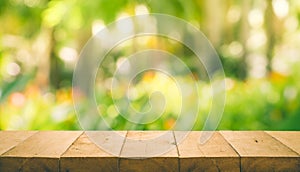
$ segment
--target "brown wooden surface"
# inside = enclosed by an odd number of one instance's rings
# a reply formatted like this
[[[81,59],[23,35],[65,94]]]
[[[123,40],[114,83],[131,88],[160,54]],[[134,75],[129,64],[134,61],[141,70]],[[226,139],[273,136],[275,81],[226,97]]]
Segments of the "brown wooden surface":
[[[240,162],[239,155],[235,151],[218,132],[215,132],[209,140],[203,144],[200,143],[200,139],[202,132],[193,131],[189,132],[187,136],[178,146],[180,161],[180,170],[183,171],[240,171]],[[187,132],[180,131],[176,131],[175,136],[179,143],[179,138]]]
[[[241,170],[244,171],[286,171],[290,169],[295,169],[300,170],[299,157],[297,153],[293,151],[287,146],[275,139],[265,132],[261,131],[221,131],[221,133],[233,148],[237,151],[241,158]]]
[[[17,145],[18,144],[34,134],[37,131],[0,131],[0,155],[1,155]]]
[[[286,145],[294,151],[298,153],[299,156],[300,154],[300,132],[294,131],[267,131],[267,133],[282,143]]]
[[[7,152],[1,155],[0,160],[0,171],[59,171],[59,158],[79,136],[83,132],[79,131],[70,132],[66,131],[44,131],[42,132],[38,132],[33,135]]]
[[[250,131],[225,131],[215,132],[209,140],[203,144],[200,143],[200,138],[205,132],[195,131],[187,133],[180,131],[124,131],[120,132],[108,131],[89,131],[87,132],[77,131],[0,131],[0,171],[63,171],[67,172],[76,171],[184,171],[300,171],[300,132]]]
[[[129,131],[126,138],[124,145],[123,145],[120,157],[121,157],[120,162],[120,171],[165,171],[179,171],[178,156],[175,140],[173,133],[173,131]]]
[[[83,133],[72,145],[62,156],[60,162],[60,170],[63,171],[77,172],[86,171],[92,172],[105,171],[118,171],[118,157],[111,154],[106,149],[105,151],[100,147],[95,144],[92,139],[90,139],[86,133]],[[111,149],[109,150],[115,151],[116,148],[120,155],[122,145],[126,136],[126,132],[117,132],[125,138],[118,141],[115,139],[110,137],[111,132],[105,131],[97,131],[95,132],[89,132],[89,135],[94,138],[102,139],[101,144],[105,141],[110,144]],[[112,139],[112,143],[108,142]]]

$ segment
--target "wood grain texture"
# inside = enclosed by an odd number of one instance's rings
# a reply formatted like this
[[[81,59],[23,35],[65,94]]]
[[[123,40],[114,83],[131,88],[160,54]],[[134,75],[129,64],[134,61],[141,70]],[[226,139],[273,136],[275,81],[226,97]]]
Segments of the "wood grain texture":
[[[126,132],[117,132],[121,137],[119,138],[113,137],[112,130],[111,132],[107,131],[98,131],[92,132],[90,131],[88,136],[86,133],[82,134],[72,145],[62,156],[60,162],[60,170],[64,172],[70,171],[74,172],[87,171],[93,172],[104,171],[118,171],[118,157],[113,155],[109,151],[111,150],[116,151],[117,149],[119,155],[125,138]],[[110,149],[104,149],[98,146],[93,142],[89,136],[91,136],[101,144],[108,144]]]
[[[205,132],[192,131],[188,133],[181,131],[175,131],[175,137],[179,143],[179,138],[187,134],[187,136],[182,142],[178,144],[179,155],[180,161],[180,171],[240,171],[240,160],[239,156],[232,148],[222,136],[216,131],[209,140],[203,144],[199,143],[201,135]]]
[[[59,158],[80,135],[83,132],[79,131],[40,131],[27,139],[23,142],[19,144],[15,147],[1,156],[0,159],[0,171],[59,171]]]
[[[99,146],[104,150],[108,152],[113,155],[118,156],[120,155],[121,149],[126,137],[127,133],[127,131],[87,131],[89,132],[85,132],[85,133],[95,144]]]
[[[120,157],[121,157],[120,162],[120,171],[141,171],[145,172],[150,171],[179,171],[178,162],[178,156],[175,139],[172,131],[129,131],[122,149]]]
[[[299,157],[296,153],[289,148],[278,141],[266,133],[262,131],[221,131],[221,133],[224,137],[232,146],[238,153],[241,157],[241,170],[244,171],[289,171],[300,170]]]
[[[77,171],[167,171],[300,171],[300,157],[299,153],[300,141],[300,132],[254,131],[225,131],[215,132],[209,140],[203,144],[199,142],[202,135],[206,135],[209,132],[195,131],[190,132],[176,131],[91,131],[86,132],[78,131],[0,131],[0,172],[21,171],[62,171],[66,172]]]
[[[267,133],[276,139],[290,148],[294,151],[298,153],[299,156],[300,154],[300,132],[298,131],[266,131]]]
[[[1,155],[17,145],[29,137],[36,133],[36,131],[0,131],[0,155]]]

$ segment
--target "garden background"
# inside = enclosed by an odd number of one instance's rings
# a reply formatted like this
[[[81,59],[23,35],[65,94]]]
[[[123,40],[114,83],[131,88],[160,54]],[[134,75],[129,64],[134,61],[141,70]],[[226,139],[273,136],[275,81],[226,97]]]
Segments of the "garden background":
[[[108,24],[123,17],[140,14],[155,13],[169,14],[184,19],[202,31],[212,43],[219,55],[223,65],[226,76],[226,103],[223,116],[218,128],[224,130],[300,130],[300,112],[300,25],[300,1],[294,0],[247,0],[243,1],[233,0],[224,1],[220,0],[104,0],[95,1],[74,0],[0,0],[0,129],[37,129],[41,130],[58,129],[67,130],[80,129],[77,120],[72,99],[72,75],[81,50],[88,39]],[[117,51],[112,53],[99,72],[95,94],[100,113],[111,125],[112,129],[128,129],[127,122],[116,110],[107,87],[111,81],[111,75],[118,65],[127,55],[136,51],[137,47],[141,49],[152,48],[160,48],[176,54],[197,74],[199,70],[194,62],[193,54],[183,46],[164,38],[149,36],[128,41]],[[137,109],[144,109],[147,104],[147,98],[150,90],[155,87],[159,87],[168,100],[175,101],[168,104],[163,116],[152,124],[138,125],[130,129],[148,130],[153,129],[157,130],[170,129],[176,121],[176,110],[178,105],[172,91],[172,83],[170,79],[161,77],[157,72],[146,72],[140,76],[133,93],[132,105]],[[210,86],[204,71],[197,80],[200,94],[201,107],[194,129],[201,130],[211,105]],[[143,85],[147,85],[147,90],[143,89]],[[189,103],[193,104],[192,97]]]

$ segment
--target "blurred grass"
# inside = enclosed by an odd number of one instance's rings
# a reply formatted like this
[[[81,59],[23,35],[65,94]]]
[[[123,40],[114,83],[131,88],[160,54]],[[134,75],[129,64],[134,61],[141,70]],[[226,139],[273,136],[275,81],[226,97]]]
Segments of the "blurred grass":
[[[246,81],[240,81],[229,78],[226,78],[226,103],[224,113],[218,129],[223,130],[233,129],[234,130],[300,130],[299,122],[300,114],[300,104],[299,100],[300,84],[297,82],[300,75],[296,68],[299,64],[294,66],[298,75],[286,76],[276,73],[272,73],[268,78],[258,79],[250,79]],[[0,104],[1,109],[0,124],[1,129],[39,129],[43,130],[56,129],[54,130],[66,129],[71,130],[80,129],[73,106],[72,99],[71,88],[66,88],[58,90],[54,93],[50,92],[43,93],[39,88],[32,83],[28,83],[24,91],[15,92],[9,95],[8,99]],[[97,99],[101,100],[102,105],[99,105],[99,112],[102,113],[102,117],[111,124],[112,129],[119,130],[130,128],[130,123],[110,107],[114,105],[112,99],[102,94]],[[210,109],[210,103],[211,97],[206,94],[210,90],[210,85],[204,82],[199,82],[200,98],[201,106],[197,121],[193,129],[196,130],[201,130]],[[137,125],[130,129],[148,130],[151,129],[157,130],[166,129],[171,129],[177,120],[171,109],[167,109],[160,119],[152,123],[143,125]],[[190,118],[187,114],[185,118]]]

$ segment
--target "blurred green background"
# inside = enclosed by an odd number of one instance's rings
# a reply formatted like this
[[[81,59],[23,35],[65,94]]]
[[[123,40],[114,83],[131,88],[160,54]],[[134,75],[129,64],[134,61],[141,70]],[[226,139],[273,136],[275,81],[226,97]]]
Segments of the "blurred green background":
[[[72,74],[82,48],[88,39],[108,24],[120,18],[137,14],[154,13],[160,13],[172,15],[186,20],[198,28],[208,37],[220,56],[226,75],[226,104],[223,116],[218,129],[249,130],[300,130],[300,72],[300,0],[247,0],[243,1],[233,0],[116,0],[98,0],[94,1],[78,0],[0,0],[0,130],[13,129],[62,129],[67,130],[80,129],[73,106],[72,97]],[[127,121],[120,116],[114,107],[112,99],[105,87],[110,82],[109,73],[113,73],[120,60],[126,54],[133,52],[132,45],[138,42],[139,46],[146,49],[155,47],[173,52],[178,51],[180,56],[192,70],[199,70],[195,66],[191,54],[180,45],[168,42],[165,38],[148,37],[125,44],[117,53],[111,52],[112,57],[103,68],[101,76],[97,83],[96,98],[99,106],[99,110],[106,120],[110,121],[113,129],[128,129]],[[146,72],[141,76],[140,83],[136,85],[138,92],[132,104],[138,109],[143,107],[148,91],[139,91],[140,87],[146,83],[150,90],[157,86],[158,80],[172,88],[172,82],[156,73]],[[169,104],[163,116],[154,123],[134,126],[129,129],[171,129],[176,120],[176,110],[178,105],[174,102]],[[198,78],[198,83],[201,101],[200,115],[193,129],[201,130],[211,102],[211,97],[207,94],[210,90],[210,86],[206,79]],[[167,98],[173,99],[174,94],[165,90]],[[161,86],[162,93],[165,88]],[[192,97],[190,103],[194,102]]]

